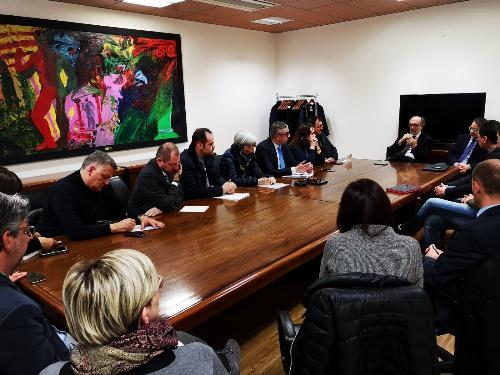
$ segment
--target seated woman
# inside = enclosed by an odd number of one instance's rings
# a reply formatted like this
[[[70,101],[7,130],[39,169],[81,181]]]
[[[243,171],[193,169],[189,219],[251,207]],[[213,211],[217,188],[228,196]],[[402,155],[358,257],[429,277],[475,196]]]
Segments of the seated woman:
[[[206,374],[227,375],[228,371],[212,349],[192,336],[179,332],[179,336],[164,318],[160,317],[159,304],[159,289],[161,282],[152,262],[146,255],[131,249],[112,250],[95,261],[86,260],[73,265],[67,273],[63,286],[63,299],[65,310],[65,315],[69,330],[78,343],[71,352],[70,362],[58,362],[46,368],[40,374],[110,374],[127,373],[132,370],[134,374],[180,374],[199,375]],[[239,347],[235,341],[230,339],[226,345],[225,358],[232,374],[239,372]]]
[[[226,180],[230,180],[238,186],[250,186],[274,184],[276,181],[273,176],[263,173],[255,159],[256,138],[251,132],[238,131],[234,137],[234,141],[230,148],[223,154],[221,162],[221,174]]]
[[[309,123],[303,123],[298,128],[290,144],[290,149],[297,162],[301,162],[303,161],[312,163],[314,165],[319,165],[324,164],[325,160],[314,131],[314,126]]]
[[[391,204],[385,191],[374,181],[367,179],[360,179],[349,184],[345,189],[342,196],[337,217],[337,226],[340,233],[333,234],[326,242],[320,268],[320,277],[353,272],[370,273],[403,277],[418,286],[423,287],[423,272],[422,257],[418,243],[414,238],[396,234],[391,226],[392,222]]]

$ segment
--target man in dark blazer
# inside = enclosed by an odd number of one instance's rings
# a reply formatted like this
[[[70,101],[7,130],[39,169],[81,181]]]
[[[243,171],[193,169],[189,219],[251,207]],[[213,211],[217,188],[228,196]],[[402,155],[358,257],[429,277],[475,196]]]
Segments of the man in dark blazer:
[[[29,226],[26,220],[29,208],[29,200],[18,195],[10,196],[0,192],[0,301],[0,374],[38,374],[42,369],[55,362],[68,359],[69,351],[52,326],[46,320],[40,306],[22,292],[9,277],[21,261],[25,253],[29,241],[34,233],[34,228]]]
[[[206,128],[199,128],[194,131],[189,148],[185,150],[181,153],[181,162],[183,170],[181,177],[182,188],[184,192],[186,200],[193,199],[216,197],[225,194],[233,194],[236,189],[236,184],[230,181],[225,181],[220,175],[215,165],[214,153],[215,147],[213,132]]]
[[[318,141],[318,144],[325,159],[325,163],[335,163],[338,159],[338,154],[337,150],[330,141],[327,136],[323,131],[324,126],[322,121],[319,116],[313,116],[306,121],[313,124],[315,133]]]
[[[425,119],[420,116],[413,116],[409,122],[409,133],[405,133],[390,146],[387,148],[386,159],[390,161],[401,162],[414,162],[423,163],[427,162],[434,142],[430,136],[422,132],[422,131],[425,126]]]
[[[294,158],[287,144],[290,135],[289,132],[288,125],[282,122],[278,121],[272,124],[270,133],[270,137],[258,144],[256,150],[256,159],[262,171],[273,176],[281,176],[299,173],[310,173],[313,171],[313,167],[311,163],[306,163],[303,161],[297,162]]]
[[[451,166],[456,166],[459,168],[460,172],[464,174],[470,172],[479,162],[483,161],[487,152],[480,147],[478,141],[479,132],[479,127],[487,121],[481,117],[474,120],[469,128],[469,134],[459,135],[447,155],[447,163]]]
[[[463,374],[477,374],[482,373],[497,374],[500,369],[500,347],[497,341],[500,326],[495,318],[495,325],[483,327],[481,319],[489,319],[490,315],[484,315],[486,310],[492,310],[487,306],[498,306],[500,297],[496,285],[488,285],[475,271],[487,260],[500,256],[500,159],[488,159],[477,165],[472,174],[472,186],[475,202],[479,208],[477,219],[457,229],[455,234],[444,252],[431,245],[427,248],[424,263],[424,286],[433,296],[451,295],[454,300],[463,302],[458,305],[458,322],[456,330],[456,363]],[[464,293],[464,285],[474,295],[484,294],[484,298],[470,298],[469,294]],[[474,285],[463,284],[473,272],[477,274],[473,279]],[[479,324],[473,324],[476,329],[470,330],[470,323],[476,319]],[[444,305],[437,303],[437,316],[441,315],[438,307]],[[491,371],[477,371],[481,368],[488,367]],[[492,311],[497,318],[499,311]],[[434,303],[438,302],[441,298],[434,298]],[[469,370],[475,366],[476,370]],[[484,292],[485,287],[489,292]]]
[[[182,173],[182,166],[180,163],[180,154],[179,150],[175,144],[171,142],[166,142],[158,148],[155,158],[151,159],[142,169],[138,176],[134,191],[128,204],[128,213],[130,217],[136,217],[143,214],[149,216],[153,216],[174,210],[182,204],[184,195],[180,183],[180,177]]]

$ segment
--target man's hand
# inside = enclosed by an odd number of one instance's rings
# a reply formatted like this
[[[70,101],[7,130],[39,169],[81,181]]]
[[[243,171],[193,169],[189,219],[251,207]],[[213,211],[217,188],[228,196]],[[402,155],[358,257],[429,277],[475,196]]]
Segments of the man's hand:
[[[153,207],[151,208],[143,214],[144,216],[151,217],[157,216],[163,213],[163,211],[155,207]]]
[[[408,145],[413,149],[417,147],[417,140],[412,137],[413,138],[411,138],[406,141],[407,145]]]
[[[118,221],[120,222],[110,224],[111,233],[120,233],[127,232],[131,230],[135,227],[135,220],[130,218],[129,218]]]
[[[295,167],[298,172],[305,173],[312,173],[313,171],[313,165],[310,163],[305,163],[305,161],[303,161],[300,163]]]
[[[154,219],[145,215],[143,215],[140,217],[141,225],[141,229],[144,229],[147,225],[151,226],[156,229],[160,229],[164,227],[165,225],[164,223]]]
[[[425,256],[427,256],[435,260],[443,253],[441,250],[437,249],[435,245],[433,244],[431,244],[425,251]]]
[[[39,236],[38,239],[40,241],[41,247],[43,250],[47,250],[51,249],[55,246],[57,241],[56,240],[52,238],[48,238]]]
[[[179,182],[182,174],[182,164],[178,164],[180,165],[179,169],[175,174],[173,177],[173,181],[175,182]]]
[[[462,199],[461,197],[461,203],[464,203],[465,204],[470,201],[474,199],[474,198],[473,194],[467,194],[469,195],[465,195]]]
[[[449,186],[442,183],[441,184],[435,187],[434,191],[436,196],[443,197],[444,197],[446,189]]]
[[[399,145],[403,145],[403,143],[407,143],[407,139],[408,140],[413,138],[412,134],[408,133],[407,133],[403,135],[399,141],[398,140]]]
[[[332,157],[327,158],[325,159],[325,163],[334,163],[337,161]]]
[[[459,169],[459,172],[463,174],[468,172],[471,168],[472,167],[468,164],[461,163],[457,163],[456,165]]]
[[[225,194],[232,194],[235,192],[236,188],[237,187],[235,183],[230,181],[226,181],[222,186],[224,195]]]
[[[274,177],[263,177],[258,179],[258,185],[271,185],[275,183],[276,181]]]
[[[9,274],[9,279],[14,283],[21,279],[27,275],[27,272],[15,271],[10,275]]]

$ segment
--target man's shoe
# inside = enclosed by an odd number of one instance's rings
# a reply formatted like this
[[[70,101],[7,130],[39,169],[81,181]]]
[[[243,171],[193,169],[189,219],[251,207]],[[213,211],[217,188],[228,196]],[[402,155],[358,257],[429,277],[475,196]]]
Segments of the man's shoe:
[[[226,343],[224,349],[217,352],[219,354],[225,357],[229,366],[228,371],[230,375],[240,375],[240,348],[238,343],[234,339],[229,339]]]

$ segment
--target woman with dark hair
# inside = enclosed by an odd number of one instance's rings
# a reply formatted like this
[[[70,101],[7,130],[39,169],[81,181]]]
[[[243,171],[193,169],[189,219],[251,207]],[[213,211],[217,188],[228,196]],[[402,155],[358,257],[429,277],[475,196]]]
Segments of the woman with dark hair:
[[[392,222],[391,205],[387,195],[380,185],[370,179],[360,179],[349,184],[344,191],[341,200],[337,218],[337,225],[340,233],[335,233],[326,242],[320,269],[320,277],[331,275],[355,272],[397,276],[408,279],[412,283],[423,287],[423,273],[422,258],[419,244],[414,238],[396,234],[391,226]]]
[[[290,149],[296,161],[301,162],[303,161],[312,163],[314,165],[319,165],[324,164],[325,160],[320,147],[312,124],[308,123],[303,123],[298,128],[290,144]]]

